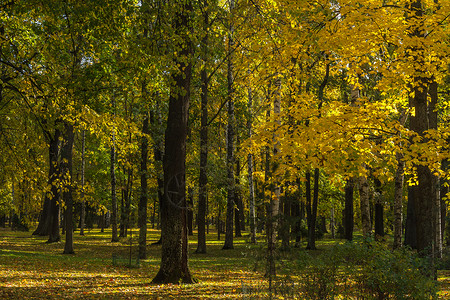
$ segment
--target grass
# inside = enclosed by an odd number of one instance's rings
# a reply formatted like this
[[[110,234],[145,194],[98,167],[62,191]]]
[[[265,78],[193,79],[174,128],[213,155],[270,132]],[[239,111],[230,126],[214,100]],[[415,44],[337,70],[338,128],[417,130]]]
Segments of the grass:
[[[264,276],[264,262],[262,245],[251,245],[247,243],[247,237],[235,238],[235,250],[221,250],[224,241],[217,241],[217,233],[208,234],[207,254],[195,254],[196,244],[196,236],[190,236],[190,268],[194,277],[198,279],[200,283],[189,285],[152,285],[151,281],[159,269],[161,246],[148,246],[148,259],[140,261],[140,268],[131,268],[112,264],[112,255],[117,254],[125,258],[129,255],[129,237],[117,243],[110,243],[111,231],[101,233],[99,229],[92,229],[85,232],[85,236],[81,236],[76,231],[74,235],[74,243],[75,255],[63,255],[64,242],[46,244],[46,237],[31,236],[31,232],[12,232],[8,229],[0,229],[0,299],[179,299],[248,299],[256,296],[255,291],[267,290],[267,280]],[[450,271],[441,271],[440,276],[440,299],[450,299]],[[318,251],[313,254],[316,255],[329,250],[337,241],[326,239],[318,242]],[[159,232],[155,230],[148,230],[148,239],[149,243],[159,240]],[[306,251],[302,249],[294,249],[287,253],[281,253],[281,260],[287,260],[300,251]],[[133,254],[137,252],[137,229],[133,234]],[[254,271],[256,264],[258,271]]]

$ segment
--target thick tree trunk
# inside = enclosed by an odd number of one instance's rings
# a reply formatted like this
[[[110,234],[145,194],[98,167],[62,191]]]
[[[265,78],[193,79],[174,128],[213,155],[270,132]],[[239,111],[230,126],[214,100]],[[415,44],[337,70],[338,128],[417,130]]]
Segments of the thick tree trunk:
[[[416,229],[417,249],[420,255],[427,256],[432,254],[432,249],[435,236],[434,227],[433,211],[435,195],[433,195],[433,176],[428,166],[415,165],[418,182],[418,185],[413,187],[414,193],[416,220]],[[410,125],[410,129],[415,132],[418,136],[424,137],[426,129],[429,129],[428,124],[428,114],[427,95],[428,97],[427,79],[422,69],[424,58],[422,54],[424,50],[420,44],[412,47],[411,55],[415,65],[417,75],[413,78],[412,89],[413,95],[410,100],[410,105],[414,110],[415,114],[411,116]],[[418,39],[422,38],[425,32],[423,20],[422,20],[424,13],[421,0],[414,0],[410,2],[411,16],[411,36]]]
[[[74,132],[73,125],[65,122],[65,127],[63,139],[64,143],[62,147],[61,156],[62,160],[61,165],[61,172],[63,184],[62,183],[63,193],[63,199],[65,206],[64,220],[65,224],[65,241],[64,254],[74,254],[73,243],[73,200],[72,189],[73,191],[72,182],[72,168],[73,154]]]
[[[60,141],[61,133],[59,129],[55,129],[55,134],[53,139],[50,144],[49,156],[51,162],[50,171],[53,175],[49,179],[50,192],[49,197],[50,197],[49,220],[49,237],[47,243],[51,243],[60,241],[60,210],[59,203],[60,197],[59,186],[57,185],[60,175],[60,170],[58,158],[60,151]]]
[[[192,1],[186,1],[177,8],[174,18],[174,25],[175,33],[183,40],[179,44],[179,55],[173,59],[178,68],[177,72],[172,73],[172,78],[174,85],[171,90],[169,100],[169,110],[165,135],[165,153],[163,161],[164,177],[164,196],[161,203],[161,228],[162,252],[160,270],[152,282],[157,284],[166,283],[191,283],[195,281],[192,277],[188,265],[188,244],[187,235],[185,174],[186,144],[192,69],[191,63],[192,55],[192,47],[188,33],[189,19],[192,8]]]
[[[49,227],[50,216],[49,218],[50,210],[50,200],[51,202],[50,196],[48,191],[45,195],[43,207],[42,211],[40,212],[39,221],[38,225],[36,229],[31,235],[35,235],[44,236],[49,234]],[[49,177],[50,179],[50,175],[49,173]]]
[[[52,210],[52,206],[54,203],[58,204],[59,195],[57,187],[53,188],[53,185],[56,185],[56,181],[59,175],[59,162],[58,158],[59,154],[59,147],[60,143],[59,139],[60,135],[60,129],[55,129],[54,135],[49,141],[48,155],[49,159],[48,185],[51,189],[45,193],[44,204],[43,209],[40,216],[39,223],[37,228],[32,234],[42,236],[50,235],[50,230],[53,221],[56,216],[51,214],[56,212]],[[58,234],[59,232],[59,222],[58,224]],[[59,214],[58,216],[57,216],[59,221]]]
[[[411,247],[413,249],[417,249],[416,234],[416,218],[415,209],[414,190],[412,186],[411,185],[408,189],[407,215],[406,217],[405,228],[405,232],[404,245],[407,246]]]
[[[140,259],[146,259],[147,257],[146,249],[147,239],[147,215],[148,193],[148,188],[147,184],[148,174],[147,166],[148,158],[148,140],[147,136],[149,133],[149,119],[147,114],[146,114],[143,121],[142,131],[143,135],[141,139],[141,159],[140,178],[140,182],[141,186],[139,203],[138,208],[138,215],[139,237],[139,255],[138,253]]]
[[[187,212],[186,210],[187,216],[187,223],[188,235],[191,236],[193,235],[193,216],[194,196],[194,191],[192,187],[189,187],[188,190],[188,195],[189,195],[187,203]]]
[[[343,222],[344,228],[344,238],[350,241],[353,239],[354,219],[353,198],[354,180],[351,178],[347,180],[345,187],[345,199],[344,218]]]

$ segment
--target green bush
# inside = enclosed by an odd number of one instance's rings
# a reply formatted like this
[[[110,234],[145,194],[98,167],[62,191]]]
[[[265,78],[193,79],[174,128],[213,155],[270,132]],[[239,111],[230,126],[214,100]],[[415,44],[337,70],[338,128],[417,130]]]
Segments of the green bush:
[[[306,252],[301,252],[294,268],[299,282],[290,286],[296,289],[295,293],[301,299],[433,299],[437,299],[437,289],[435,281],[421,273],[429,267],[427,261],[420,258],[411,251],[404,249],[393,251],[383,244],[374,242],[370,243],[348,243],[334,247],[331,251],[327,251],[313,257]]]

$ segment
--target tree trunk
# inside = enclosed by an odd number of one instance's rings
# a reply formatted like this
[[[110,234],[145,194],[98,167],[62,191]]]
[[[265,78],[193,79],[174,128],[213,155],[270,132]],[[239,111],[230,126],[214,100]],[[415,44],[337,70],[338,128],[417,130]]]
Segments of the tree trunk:
[[[393,248],[396,249],[402,246],[401,236],[402,238],[402,228],[403,200],[404,168],[404,164],[402,156],[400,153],[396,153],[397,161],[397,168],[395,176],[394,185],[394,237]]]
[[[117,206],[116,183],[116,175],[115,170],[116,166],[116,161],[115,138],[115,130],[114,128],[111,134],[112,144],[110,150],[110,165],[111,187],[111,217],[112,237],[111,242],[117,242],[119,241],[117,229],[117,210],[118,212]],[[115,103],[113,100],[113,109],[115,109]]]
[[[209,12],[207,7],[203,14],[203,24],[204,36],[201,45],[203,65],[200,76],[201,76],[201,117],[200,140],[200,162],[198,212],[197,218],[198,228],[198,237],[196,253],[206,253],[206,235],[205,231],[207,200],[207,189],[208,179],[207,175],[208,155],[208,93],[209,85],[207,72],[208,60],[208,41],[209,33],[208,29],[209,23]],[[203,1],[206,8],[208,4],[208,1],[207,0]]]
[[[234,90],[233,57],[234,39],[233,34],[234,28],[230,23],[228,38],[228,66],[227,70],[228,114],[227,137],[227,177],[228,181],[227,196],[227,205],[226,224],[225,241],[222,249],[233,249],[233,218],[235,202],[235,176],[234,172],[235,154],[235,124],[234,101]],[[234,0],[230,0],[230,14],[234,9]]]
[[[84,188],[85,190],[85,130],[83,130],[82,133],[82,143],[81,164],[81,196],[80,194],[81,199],[81,203],[80,222],[80,235],[84,235],[85,220],[86,214],[86,210],[85,193]]]
[[[188,195],[189,195],[187,203],[187,212],[186,210],[187,216],[187,221],[188,235],[191,236],[193,235],[193,216],[194,196],[194,191],[192,187],[189,187],[188,190]]]
[[[433,176],[428,166],[414,165],[417,171],[418,184],[413,187],[414,191],[416,222],[416,231],[417,249],[420,255],[427,256],[432,254],[432,248],[434,241],[434,227],[433,210],[435,195],[433,195]],[[428,112],[427,97],[428,93],[427,84],[428,79],[423,74],[422,66],[424,65],[423,46],[412,46],[411,53],[417,75],[413,78],[412,89],[413,95],[410,99],[410,106],[414,109],[415,113],[411,118],[410,123],[410,129],[423,138],[428,127]],[[422,39],[425,32],[424,24],[422,19],[424,14],[421,0],[414,0],[410,2],[411,16],[411,37]]]
[[[169,110],[165,135],[165,153],[163,161],[164,179],[164,196],[161,203],[161,228],[162,252],[160,270],[152,282],[157,284],[172,283],[191,283],[195,281],[192,277],[188,265],[188,244],[187,235],[185,174],[186,144],[192,68],[191,64],[192,54],[192,45],[188,34],[189,18],[192,8],[192,1],[184,1],[181,5],[177,3],[173,4],[179,6],[174,15],[174,31],[181,39],[178,45],[179,55],[174,58],[174,64],[178,66],[178,70],[171,75],[174,85],[170,92],[169,103]]]
[[[141,142],[141,158],[140,179],[141,187],[139,203],[138,208],[138,215],[139,237],[139,255],[138,253],[140,259],[146,259],[147,257],[146,249],[147,239],[147,215],[148,193],[147,181],[148,177],[147,163],[148,159],[148,140],[147,136],[150,132],[149,131],[149,119],[147,114],[146,114],[143,121],[142,132],[143,134]]]
[[[292,196],[287,190],[283,198],[282,196],[283,202],[283,210],[282,215],[283,213],[283,218],[281,219],[280,234],[282,242],[281,243],[281,249],[286,250],[290,249],[290,228],[291,208]],[[289,184],[286,184],[286,188],[289,189]]]
[[[50,143],[49,155],[51,163],[50,168],[50,173],[53,174],[49,179],[50,192],[49,197],[50,197],[49,220],[49,237],[46,243],[51,243],[60,241],[60,209],[59,205],[60,195],[58,183],[59,178],[61,173],[58,159],[60,151],[60,142],[61,132],[59,129],[55,129],[55,133],[54,138]]]
[[[315,167],[314,174],[314,181],[313,196],[313,200],[311,208],[309,210],[310,215],[308,219],[308,241],[306,249],[312,250],[316,250],[317,249],[315,244],[316,238],[316,233],[315,231],[316,227],[317,211],[318,203],[319,181],[319,169]],[[309,202],[311,202],[311,196],[309,196]],[[311,188],[309,186],[309,194]],[[310,181],[310,174],[309,176],[309,183]],[[308,178],[307,181],[308,183]]]
[[[59,175],[59,160],[58,162],[60,140],[59,142],[60,133],[60,129],[56,129],[53,137],[49,139],[48,146],[49,163],[48,184],[50,188],[45,194],[43,209],[41,212],[39,221],[38,226],[32,235],[36,235],[43,236],[50,235],[53,220],[57,217],[59,222],[59,216],[52,215],[52,213],[56,214],[56,210],[51,206],[58,203],[59,198],[58,187],[53,188],[53,185],[56,185],[57,179]],[[59,237],[55,237],[55,240],[50,241],[59,241]],[[58,224],[58,232],[57,236],[59,235],[59,223]]]
[[[364,237],[367,238],[371,236],[371,226],[370,213],[369,190],[369,184],[366,176],[361,176],[359,179],[359,190],[360,200],[361,218],[362,232]]]
[[[249,213],[250,237],[251,243],[256,243],[256,225],[255,202],[255,193],[253,175],[253,155],[249,153],[247,158],[248,170],[248,177],[249,199]],[[249,139],[251,139],[252,135],[252,92],[251,88],[248,88],[248,112],[247,127]]]
[[[152,126],[151,131],[152,135],[152,139],[155,141],[153,149],[154,155],[154,165],[157,181],[157,196],[154,200],[154,216],[156,213],[156,208],[158,208],[158,216],[156,219],[157,225],[157,229],[160,229],[161,213],[161,204],[163,200],[164,182],[163,168],[164,146],[164,132],[162,129],[162,119],[160,105],[160,99],[159,94],[156,94],[156,114],[152,111],[150,111],[150,121]],[[161,244],[161,237],[157,243],[155,244]]]
[[[64,254],[74,254],[73,245],[73,215],[72,174],[73,149],[74,137],[74,132],[73,125],[66,122],[64,124],[65,129],[63,139],[64,143],[62,147],[61,156],[62,159],[61,164],[61,172],[63,184],[62,183],[63,195],[63,199],[65,206],[65,212],[64,216],[65,226],[65,241]]]
[[[346,183],[345,188],[345,197],[344,220],[343,219],[344,226],[344,238],[350,241],[353,239],[354,220],[353,197],[354,180],[351,178],[349,178]]]
[[[416,218],[415,209],[414,190],[412,186],[411,185],[408,189],[407,215],[406,217],[405,232],[404,245],[407,246],[411,247],[413,249],[417,249],[416,234]]]
[[[383,196],[382,192],[381,183],[379,179],[375,178],[374,180],[375,184],[375,217],[375,229],[374,233],[375,235],[375,239],[384,237],[385,233],[384,226],[384,213]]]
[[[235,180],[236,178],[235,193],[235,204],[236,202],[235,211],[235,236],[238,237],[242,237],[242,233],[241,232],[243,229],[244,217],[244,213],[243,215],[244,210],[241,190],[240,185],[240,159],[236,157],[236,175]]]
[[[433,204],[434,236],[434,243],[433,256],[438,258],[442,258],[442,246],[443,248],[441,229],[441,208],[440,185],[440,179],[437,175],[432,175],[432,186]],[[429,90],[430,100],[428,109],[429,129],[438,130],[438,111],[437,107],[438,97],[438,84],[433,77],[429,86]]]

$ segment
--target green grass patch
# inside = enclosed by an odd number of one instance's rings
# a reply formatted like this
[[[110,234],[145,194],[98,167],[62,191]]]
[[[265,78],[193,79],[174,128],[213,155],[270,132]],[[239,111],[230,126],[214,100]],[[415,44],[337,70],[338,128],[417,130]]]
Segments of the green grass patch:
[[[196,246],[196,236],[189,236],[189,262],[192,274],[198,279],[199,283],[188,285],[151,285],[151,281],[159,269],[161,245],[149,245],[159,239],[159,231],[148,229],[148,259],[140,261],[139,268],[131,268],[121,264],[113,264],[112,255],[116,254],[126,259],[130,252],[130,238],[124,238],[116,243],[111,243],[111,233],[109,229],[103,233],[98,229],[86,230],[84,237],[74,232],[74,245],[75,255],[63,255],[64,242],[46,244],[47,237],[31,236],[31,232],[12,232],[7,229],[0,229],[0,299],[268,299],[268,279],[264,276],[266,255],[263,236],[259,236],[259,244],[253,245],[248,243],[248,235],[235,239],[235,250],[221,250],[224,240],[218,241],[216,231],[207,236],[207,254],[195,254]],[[301,291],[306,281],[305,276],[309,272],[322,273],[322,280],[336,276],[337,280],[341,280],[342,268],[333,273],[329,273],[327,264],[332,265],[328,260],[332,255],[336,245],[342,244],[342,241],[326,238],[317,242],[318,251],[306,251],[304,242],[300,248],[292,248],[288,251],[275,251],[279,277],[273,281],[273,286],[278,292],[273,298],[305,299]],[[450,294],[450,271],[440,271],[440,299],[447,299]],[[137,229],[131,239],[133,259],[137,256]],[[340,286],[344,286],[342,282],[337,285],[334,298],[339,300]],[[358,284],[346,282],[346,287]]]

